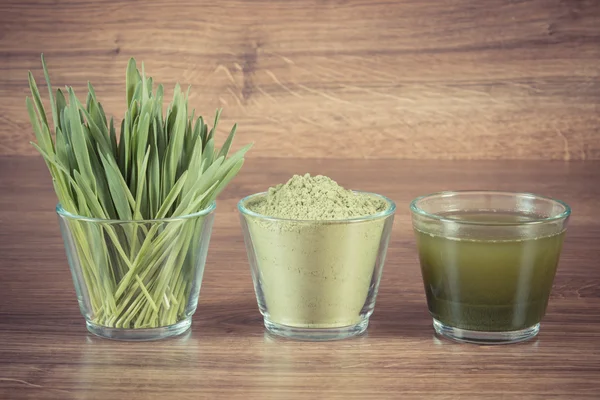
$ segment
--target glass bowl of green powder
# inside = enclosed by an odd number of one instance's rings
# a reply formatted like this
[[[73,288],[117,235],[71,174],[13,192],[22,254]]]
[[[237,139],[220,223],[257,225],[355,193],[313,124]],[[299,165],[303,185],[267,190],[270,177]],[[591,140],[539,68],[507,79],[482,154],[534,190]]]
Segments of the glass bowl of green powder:
[[[558,263],[571,209],[568,205],[560,201],[532,194],[488,191],[439,192],[415,199],[410,205],[429,311],[433,318],[433,325],[438,334],[455,340],[478,343],[508,343],[526,340],[536,336],[546,309]]]
[[[238,206],[259,309],[264,318],[265,327],[272,334],[303,340],[330,340],[341,339],[361,334],[367,329],[370,316],[373,312],[390,236],[396,207],[393,201],[378,194],[346,190],[328,177],[311,175],[302,176],[296,175],[286,183],[271,188],[266,192],[254,194],[241,200]]]

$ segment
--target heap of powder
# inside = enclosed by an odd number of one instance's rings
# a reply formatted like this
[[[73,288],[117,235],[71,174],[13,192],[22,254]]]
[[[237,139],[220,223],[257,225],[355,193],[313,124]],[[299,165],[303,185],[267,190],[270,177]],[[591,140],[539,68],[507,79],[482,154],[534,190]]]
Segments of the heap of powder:
[[[297,175],[293,176],[287,183],[278,185],[269,189],[266,195],[247,205],[251,210],[260,214],[277,218],[307,220],[338,220],[372,215],[385,210],[387,206],[386,202],[381,199],[368,194],[358,193],[343,188],[330,178],[321,175],[313,176],[307,174],[303,176]]]

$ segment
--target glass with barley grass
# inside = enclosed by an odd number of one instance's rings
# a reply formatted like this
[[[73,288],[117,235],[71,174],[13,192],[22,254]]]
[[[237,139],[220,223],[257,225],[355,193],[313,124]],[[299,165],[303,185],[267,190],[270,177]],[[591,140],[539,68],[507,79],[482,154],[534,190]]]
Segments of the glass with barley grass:
[[[214,201],[209,207],[196,213],[179,217],[151,220],[133,220],[129,221],[97,219],[73,215],[59,205],[57,211],[79,305],[89,331],[99,336],[127,340],[157,339],[181,334],[191,326],[191,318],[196,310],[210,238],[216,205]]]
[[[569,206],[560,201],[532,194],[488,191],[466,191],[462,192],[443,192],[417,198],[410,205],[429,311],[433,318],[434,329],[438,334],[455,340],[478,343],[510,343],[530,339],[538,334],[541,320],[545,313],[560,255],[570,213]]]
[[[172,102],[163,116],[163,88],[160,84],[154,92],[152,78],[146,77],[143,66],[141,74],[132,58],[128,64],[126,78],[126,109],[118,140],[112,118],[108,121],[90,83],[85,105],[78,100],[72,88],[67,88],[67,98],[60,89],[53,93],[43,56],[42,63],[49,93],[54,130],[52,134],[39,91],[31,73],[29,79],[33,101],[27,97],[27,107],[37,140],[33,145],[42,154],[50,172],[59,202],[57,212],[80,307],[90,332],[108,338],[128,340],[153,340],[181,334],[190,327],[192,315],[196,309],[216,204],[214,200],[241,169],[248,146],[228,157],[236,128],[235,124],[220,150],[215,148],[214,135],[220,114],[218,110],[211,130],[202,118],[188,112],[188,96],[176,85]]]

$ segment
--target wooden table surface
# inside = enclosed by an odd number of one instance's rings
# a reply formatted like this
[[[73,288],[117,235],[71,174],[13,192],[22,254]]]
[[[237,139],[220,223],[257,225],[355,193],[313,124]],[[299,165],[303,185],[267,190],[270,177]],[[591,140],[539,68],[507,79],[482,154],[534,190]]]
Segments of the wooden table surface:
[[[410,399],[501,398],[505,399],[600,398],[600,379],[600,162],[486,161],[440,161],[251,159],[219,202],[200,300],[191,331],[180,338],[150,343],[128,343],[105,340],[88,334],[80,315],[54,211],[55,198],[47,172],[39,157],[0,157],[0,373],[0,399],[196,399],[200,398],[251,399],[309,398],[338,399],[395,398]],[[235,205],[238,198],[287,179],[292,173],[326,173],[347,187],[379,192],[393,198],[399,206],[378,300],[367,335],[339,342],[311,343],[277,339],[265,334],[256,303]],[[527,190],[563,199],[573,207],[573,214],[548,310],[537,339],[524,343],[504,346],[481,346],[455,343],[434,337],[426,306],[407,206],[412,197],[445,189],[484,189]]]

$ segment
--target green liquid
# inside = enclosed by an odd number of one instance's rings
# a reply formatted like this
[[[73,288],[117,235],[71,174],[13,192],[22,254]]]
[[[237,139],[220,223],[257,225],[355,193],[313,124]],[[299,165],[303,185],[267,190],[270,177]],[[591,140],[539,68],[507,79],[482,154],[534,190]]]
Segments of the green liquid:
[[[564,232],[548,236],[532,238],[516,238],[504,237],[500,240],[489,238],[460,239],[445,237],[416,230],[416,236],[429,311],[434,318],[448,326],[464,329],[482,331],[510,331],[524,329],[539,323],[545,313],[563,242]],[[492,223],[497,226],[507,225],[505,230],[510,233],[510,224],[534,220],[531,215],[512,213],[482,212],[445,214],[445,217],[463,220]]]

